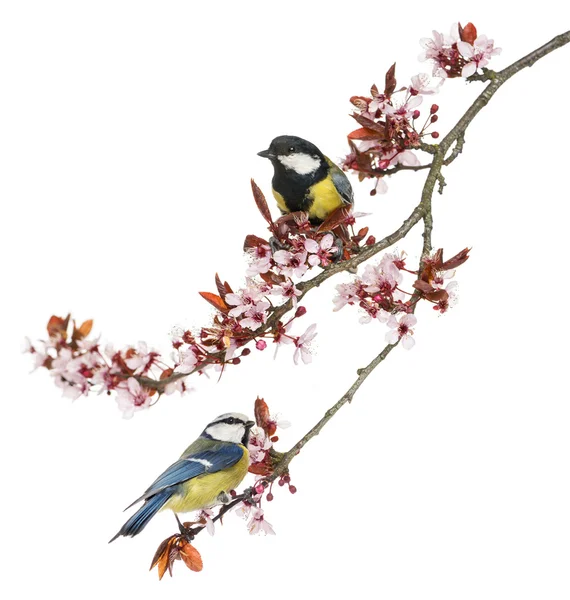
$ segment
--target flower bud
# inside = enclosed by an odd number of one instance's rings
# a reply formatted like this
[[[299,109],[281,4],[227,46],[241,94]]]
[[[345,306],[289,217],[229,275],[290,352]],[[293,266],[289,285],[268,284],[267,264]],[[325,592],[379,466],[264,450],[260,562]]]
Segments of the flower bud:
[[[298,306],[298,307],[295,314],[295,318],[300,317],[306,314],[307,310],[304,306]]]
[[[412,114],[412,118],[415,119],[419,118],[420,114],[420,111],[418,110],[414,110]]]
[[[435,139],[439,138],[439,135],[441,135],[437,132],[432,132],[431,135],[431,137]]]
[[[370,192],[370,196],[375,196],[377,193],[376,189],[372,189]]]
[[[247,348],[244,348],[241,353],[241,356],[247,356],[251,353],[251,349]]]
[[[297,488],[293,485],[290,485],[289,488],[290,493],[295,494],[297,492]]]
[[[229,364],[237,365],[241,363],[241,359],[239,357],[235,357],[237,358],[234,358],[227,362],[231,363]]]
[[[272,492],[268,493],[266,497],[267,501],[273,501],[274,497],[272,493],[270,493]]]
[[[435,123],[438,119],[438,115],[434,114],[435,115],[432,115],[430,119],[431,123]]]
[[[430,112],[432,115],[436,113],[439,109],[439,106],[436,104],[432,104],[431,109],[430,107]]]
[[[372,236],[369,236],[365,243],[365,245],[370,246],[375,244],[376,242],[375,236],[371,235]]]
[[[265,349],[267,347],[267,343],[263,340],[258,340],[256,343],[256,348],[261,351]]]

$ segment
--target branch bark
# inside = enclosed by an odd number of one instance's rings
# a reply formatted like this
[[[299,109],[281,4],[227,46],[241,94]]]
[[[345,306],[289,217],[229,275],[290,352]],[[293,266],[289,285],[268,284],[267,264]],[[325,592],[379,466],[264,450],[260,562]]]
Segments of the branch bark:
[[[333,265],[303,285],[301,298],[310,290],[338,272],[356,266],[400,239],[421,219],[424,224],[422,256],[420,260],[420,272],[423,267],[424,258],[431,252],[431,237],[433,228],[432,199],[435,185],[442,176],[441,171],[443,167],[449,165],[463,150],[466,129],[476,116],[488,103],[497,90],[511,77],[525,68],[530,67],[539,59],[570,42],[570,31],[554,38],[546,44],[489,78],[490,83],[441,142],[440,144],[422,149],[433,155],[433,160],[422,191],[421,200],[412,213],[399,229],[374,245],[367,248],[360,254],[346,262]],[[384,360],[397,344],[388,344],[366,367],[358,370],[358,377],[341,398],[327,410],[325,414],[291,449],[284,453],[267,480],[273,481],[288,471],[289,464],[306,444],[320,433],[324,427],[344,405],[351,402],[354,396],[363,383]],[[455,142],[455,146],[447,160],[445,157]]]

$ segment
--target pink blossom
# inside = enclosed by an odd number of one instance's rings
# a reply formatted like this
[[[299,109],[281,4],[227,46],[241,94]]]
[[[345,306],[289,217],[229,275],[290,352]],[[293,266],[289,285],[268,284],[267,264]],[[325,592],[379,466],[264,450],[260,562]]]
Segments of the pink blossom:
[[[245,318],[240,320],[240,325],[253,331],[257,330],[260,326],[266,322],[268,316],[266,311],[271,306],[269,302],[265,301],[261,301],[249,308],[245,313]]]
[[[410,119],[416,107],[422,103],[423,99],[421,95],[417,95],[415,96],[411,96],[404,104],[395,106],[389,105],[384,106],[384,112],[389,115],[395,118],[400,119]]]
[[[438,83],[434,86],[430,87],[431,79],[429,75],[425,73],[419,73],[411,78],[410,92],[417,94],[430,95],[438,93],[445,80],[444,78],[440,78]]]
[[[195,353],[191,349],[189,350],[180,352],[180,357],[181,361],[177,368],[177,372],[184,373],[191,373],[195,368],[197,364],[198,360]]]
[[[468,77],[474,74],[478,68],[484,67],[488,64],[491,57],[500,54],[502,50],[501,48],[494,48],[494,40],[489,40],[486,35],[481,35],[476,38],[473,45],[463,41],[457,42],[457,47],[462,56],[469,61],[462,69],[462,77]]]
[[[163,392],[167,395],[171,395],[178,392],[181,396],[192,391],[195,391],[194,388],[190,387],[186,384],[186,378],[181,378],[174,381],[169,382],[165,387]]]
[[[289,277],[295,276],[300,278],[305,274],[309,267],[305,264],[307,257],[307,252],[302,251],[294,254],[285,250],[278,250],[273,256],[274,260],[277,264],[280,272]]]
[[[204,521],[206,529],[210,536],[213,536],[215,532],[215,525],[213,519],[214,513],[211,509],[205,508],[198,513],[196,520],[199,521]]]
[[[267,343],[264,341],[266,340],[258,340],[256,343],[256,348],[261,351],[265,350],[267,346]]]
[[[312,266],[320,266],[325,267],[331,264],[333,255],[334,256],[338,253],[338,249],[335,245],[333,248],[334,236],[328,232],[321,240],[320,243],[313,239],[307,238],[305,241],[305,249],[311,254],[308,259],[309,264]]]
[[[225,300],[228,305],[236,307],[230,310],[228,314],[233,317],[237,317],[244,313],[261,300],[263,295],[259,286],[253,282],[250,281],[247,287],[237,293],[230,293],[225,296]]]
[[[275,535],[273,528],[270,523],[265,520],[264,515],[264,510],[258,507],[252,506],[250,512],[251,518],[247,526],[250,534],[254,535],[262,533],[264,534]]]
[[[357,294],[358,290],[357,286],[353,283],[344,283],[336,286],[336,290],[338,294],[333,300],[334,307],[333,311],[335,312],[338,311],[346,305],[356,303],[360,300]]]
[[[393,315],[391,315],[387,325],[392,329],[387,332],[385,338],[387,343],[394,344],[401,340],[402,346],[406,349],[410,349],[414,346],[415,342],[414,338],[412,337],[414,332],[411,328],[416,325],[417,321],[416,317],[412,314],[404,314],[398,322],[397,318]]]
[[[248,254],[253,258],[245,274],[250,277],[258,274],[267,272],[271,267],[271,250],[269,245],[265,244],[248,249]]]
[[[304,364],[309,364],[312,360],[312,356],[310,350],[310,343],[317,336],[316,328],[316,324],[312,324],[295,342],[296,347],[293,358],[295,364],[298,364],[299,356],[300,356]]]
[[[135,374],[141,374],[148,371],[159,355],[157,352],[148,349],[146,342],[140,342],[137,344],[136,353],[131,357],[125,359],[125,362],[129,368],[133,370]]]
[[[132,417],[136,411],[149,407],[151,398],[146,390],[142,388],[139,382],[134,377],[130,377],[127,381],[127,386],[125,387],[117,388],[117,395],[116,399],[119,408],[123,413],[123,418],[128,419]]]
[[[297,306],[297,297],[301,296],[302,292],[297,288],[291,280],[288,280],[279,286],[274,286],[270,292],[274,295],[280,295],[287,299],[291,299],[293,304],[293,308]]]
[[[258,463],[263,461],[267,452],[272,446],[273,444],[262,428],[256,426],[252,429],[248,445],[250,464]]]
[[[359,323],[364,324],[370,323],[373,318],[377,320],[382,323],[387,323],[391,315],[388,311],[384,310],[385,309],[374,307],[367,307],[365,314],[359,318]]]

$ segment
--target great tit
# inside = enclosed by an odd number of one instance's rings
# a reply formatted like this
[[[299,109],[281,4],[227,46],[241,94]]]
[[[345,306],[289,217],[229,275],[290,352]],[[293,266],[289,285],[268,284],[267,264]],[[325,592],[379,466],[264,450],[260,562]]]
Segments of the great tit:
[[[284,135],[274,138],[268,149],[258,153],[258,155],[271,161],[274,168],[274,175],[272,181],[272,191],[282,214],[299,211],[308,212],[310,222],[314,225],[320,224],[335,210],[343,205],[353,205],[354,201],[352,187],[344,172],[327,157],[311,142],[295,136]]]
[[[201,434],[182,454],[180,458],[163,472],[140,497],[131,504],[126,510],[141,501],[145,502],[138,510],[120,529],[110,542],[121,536],[134,536],[140,533],[157,512],[164,509],[170,509],[177,513],[195,511],[218,504],[227,499],[227,494],[241,483],[248,471],[249,463],[249,453],[247,447],[251,428],[255,423],[241,413],[227,413],[218,417],[207,426]]]

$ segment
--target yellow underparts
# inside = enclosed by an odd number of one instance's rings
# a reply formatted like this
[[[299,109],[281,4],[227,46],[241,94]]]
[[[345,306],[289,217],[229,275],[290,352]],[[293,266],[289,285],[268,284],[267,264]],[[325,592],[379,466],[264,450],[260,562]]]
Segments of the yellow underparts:
[[[343,201],[336,188],[332,179],[328,175],[326,178],[308,188],[307,197],[313,201],[309,209],[309,218],[314,219],[325,220],[329,214],[342,205]],[[273,190],[273,194],[279,208],[283,213],[287,213],[291,212],[287,206],[283,197],[280,193]]]
[[[244,451],[243,456],[236,464],[227,469],[213,473],[205,473],[181,484],[181,492],[171,497],[161,510],[170,509],[177,513],[190,512],[211,506],[218,503],[217,499],[220,493],[224,492],[228,493],[239,485],[247,473],[249,464],[249,454],[246,448],[242,446]]]

